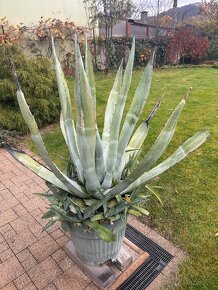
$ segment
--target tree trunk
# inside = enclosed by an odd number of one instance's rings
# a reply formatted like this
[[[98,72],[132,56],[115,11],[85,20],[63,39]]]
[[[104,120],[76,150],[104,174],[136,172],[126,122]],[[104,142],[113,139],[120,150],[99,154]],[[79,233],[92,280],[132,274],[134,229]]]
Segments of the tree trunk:
[[[177,8],[178,2],[177,0],[173,0],[173,16],[172,25],[172,29],[174,32],[177,24],[177,10],[176,12]]]
[[[105,74],[109,73],[108,72],[109,66],[109,59],[108,61],[109,57],[109,28],[107,23],[105,29],[106,30],[105,41],[105,54],[106,54],[105,58],[106,56],[105,60],[106,58],[105,69]]]
[[[7,43],[5,36],[4,26],[2,24],[1,26],[2,30],[3,38],[4,43]]]
[[[98,69],[97,64],[97,55],[96,42],[95,29],[93,26],[93,40],[94,54],[94,65],[96,71]]]

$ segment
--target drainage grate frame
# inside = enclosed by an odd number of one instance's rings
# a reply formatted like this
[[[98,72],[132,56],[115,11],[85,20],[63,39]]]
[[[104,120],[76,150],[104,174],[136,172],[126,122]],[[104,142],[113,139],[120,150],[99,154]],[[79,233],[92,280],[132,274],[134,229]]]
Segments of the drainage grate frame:
[[[151,283],[161,272],[173,257],[170,253],[138,231],[138,230],[128,224],[126,230],[125,237],[144,251],[148,252],[150,255],[149,259],[144,262],[124,283],[117,288],[117,290],[145,290]]]

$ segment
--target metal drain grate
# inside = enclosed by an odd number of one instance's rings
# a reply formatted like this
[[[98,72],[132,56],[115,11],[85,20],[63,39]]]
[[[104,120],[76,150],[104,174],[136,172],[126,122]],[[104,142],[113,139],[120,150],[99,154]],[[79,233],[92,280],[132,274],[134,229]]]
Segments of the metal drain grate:
[[[157,269],[159,265],[159,263],[154,260],[151,257],[144,263],[130,276],[117,290],[139,290],[146,289],[147,286],[156,278],[159,273],[159,271]]]
[[[150,255],[149,259],[144,262],[122,285],[117,288],[117,290],[143,290],[147,288],[153,280],[157,277],[173,256],[168,252],[157,244],[142,234],[132,226],[128,225],[127,227],[125,236],[128,239],[140,248],[145,251],[149,253]]]
[[[133,227],[129,225],[128,224],[125,235],[127,239],[128,239],[140,248],[145,251],[149,253],[151,257],[157,261],[162,261],[162,264],[166,264],[170,261],[173,256],[168,252],[157,244],[145,236]]]

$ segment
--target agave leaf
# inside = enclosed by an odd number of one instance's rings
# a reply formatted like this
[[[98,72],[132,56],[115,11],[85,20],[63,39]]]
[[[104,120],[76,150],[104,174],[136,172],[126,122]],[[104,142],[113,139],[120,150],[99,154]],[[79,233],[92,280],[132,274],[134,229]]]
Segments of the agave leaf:
[[[105,218],[103,214],[104,213],[101,213],[96,215],[89,219],[92,221],[104,220]]]
[[[128,177],[106,193],[104,199],[89,207],[84,213],[84,218],[88,218],[93,215],[94,212],[100,207],[101,207],[104,202],[113,198],[118,193],[124,194],[128,192],[128,193],[133,191],[139,186],[145,184],[152,179],[161,174],[182,160],[190,153],[196,149],[206,141],[209,135],[209,131],[201,130],[182,144],[171,156],[157,166],[150,170],[151,171],[146,172],[136,180],[130,176]]]
[[[161,163],[149,171],[144,173],[144,174],[123,191],[122,190],[122,194],[127,193],[125,192],[130,192],[135,188],[146,183],[155,177],[161,174],[182,160],[190,153],[196,149],[206,141],[209,135],[209,131],[202,130],[198,132],[193,136],[184,142],[171,156]]]
[[[48,182],[46,182],[46,184],[50,190],[53,194],[56,199],[57,200],[61,202],[62,203],[64,203],[68,195],[68,192],[57,188],[52,184]]]
[[[137,155],[132,154],[131,156],[130,154],[130,157],[124,168],[122,172],[121,178],[123,179],[131,173],[137,165],[138,164]]]
[[[61,227],[64,232],[68,232],[69,228],[68,230],[68,226],[67,222],[63,221],[61,221]]]
[[[52,220],[49,220],[47,224],[43,227],[43,231],[47,230],[49,228],[56,223],[56,220],[50,219]]]
[[[125,212],[118,215],[116,216],[120,216],[120,218],[122,222],[127,224],[127,211],[125,211]]]
[[[45,162],[55,175],[61,182],[65,184],[66,187],[76,195],[82,197],[87,197],[87,195],[83,190],[75,181],[71,180],[60,171],[50,158],[44,145],[43,141],[36,123],[34,118],[27,104],[23,93],[20,87],[20,86],[16,72],[14,74],[16,82],[17,88],[17,97],[19,106],[23,117],[31,133],[32,140],[33,140],[41,156]]]
[[[133,135],[128,145],[127,149],[125,153],[125,160],[128,161],[131,154],[132,153],[136,156],[140,150],[148,133],[149,129],[149,124],[151,120],[154,116],[160,105],[163,97],[164,95],[161,96],[161,97],[155,105],[152,110],[148,117],[137,129]]]
[[[124,202],[123,201],[123,200],[120,194],[117,194],[115,197],[118,203]]]
[[[65,142],[67,145],[68,146],[69,146],[66,134],[65,129],[63,118],[62,112],[60,115],[60,127],[64,138]]]
[[[110,117],[110,113],[111,109],[109,109],[109,121],[108,123],[106,119],[105,125],[109,124],[110,131],[106,130],[106,133],[110,132],[106,136],[109,140],[109,145],[107,146],[103,143],[103,148],[106,149],[105,157],[106,169],[106,173],[104,181],[102,185],[103,188],[110,188],[112,183],[113,173],[115,166],[116,166],[118,142],[120,126],[127,97],[129,89],[131,83],[133,63],[134,63],[135,43],[135,37],[133,40],[132,46],[127,64],[124,74],[123,79],[122,86],[119,85],[119,88],[117,96],[119,96],[119,98],[110,103],[108,100],[109,108],[112,106],[112,113]],[[103,136],[103,141],[105,140],[104,135]]]
[[[86,221],[88,222],[85,222],[88,226],[96,232],[101,238],[107,242],[114,242],[116,239],[116,237],[113,233],[113,232],[103,226],[102,225],[95,221],[90,222]]]
[[[78,138],[78,143],[81,150],[81,159],[83,167],[85,179],[86,183],[85,183],[87,191],[92,195],[97,198],[101,198],[101,196],[98,191],[98,188],[100,188],[100,185],[98,177],[95,169],[95,165],[94,161],[91,156],[89,149],[89,146],[86,138],[84,134],[84,131],[82,127],[77,126]]]
[[[129,209],[128,212],[128,213],[132,214],[136,216],[142,216],[141,212],[138,211],[133,209]]]
[[[96,213],[94,212],[106,203],[104,202],[108,202],[106,201],[110,199],[104,198],[102,199],[97,201],[92,205],[88,206],[88,207],[84,212],[84,220],[85,220],[91,217]]]
[[[107,218],[112,222],[113,222],[121,218],[121,216],[119,213],[118,215],[110,217],[111,218]],[[122,220],[123,223],[126,221]]]
[[[56,214],[55,213],[51,211],[47,211],[47,212],[43,214],[42,219],[45,219],[50,218],[56,216]]]
[[[145,187],[156,197],[162,206],[163,206],[163,203],[160,197],[150,186],[146,185]]]
[[[129,90],[131,82],[132,77],[132,73],[134,61],[135,51],[135,37],[133,37],[133,40],[131,49],[128,60],[124,74],[123,79],[122,87],[121,92],[122,104],[120,113],[122,119],[122,116],[126,100]]]
[[[107,104],[105,114],[104,126],[102,138],[102,146],[104,149],[103,153],[104,153],[105,168],[106,174],[104,181],[101,188],[108,188],[111,186],[112,178],[112,173],[116,163],[116,154],[118,142],[118,133],[119,135],[117,123],[115,123],[115,115],[117,115],[117,110],[118,104],[120,97],[120,93],[122,82],[122,62],[117,72],[113,86]]]
[[[69,177],[71,179],[75,179],[77,176],[75,170],[74,164],[72,162],[70,157],[67,161],[67,165],[66,172],[67,177]]]
[[[69,209],[70,204],[71,205],[70,201],[68,199],[66,200],[62,203],[62,205],[65,211],[68,211]],[[61,205],[61,203],[58,204]]]
[[[68,140],[66,135],[65,126],[62,113],[61,111],[60,118],[60,127],[65,141],[68,147],[69,147]],[[75,125],[74,127],[74,122],[72,119],[72,125],[75,136],[76,136]],[[79,152],[78,148],[77,139],[76,137],[75,141],[77,150]]]
[[[132,154],[135,158],[137,156],[140,151],[141,148],[144,141],[147,136],[149,130],[149,126],[147,122],[145,120],[137,129],[131,139],[125,152],[125,162],[128,162],[129,159]]]
[[[100,138],[100,136],[98,131],[97,129],[96,138],[96,144],[95,159],[95,163],[96,171],[98,178],[101,184],[102,180],[103,181],[105,173],[104,157],[103,153],[102,142]]]
[[[27,167],[39,176],[45,180],[53,184],[57,187],[67,191],[70,193],[72,193],[70,189],[62,182],[56,177],[54,173],[49,170],[38,162],[25,153],[21,151],[15,150],[16,149],[13,150],[9,145],[3,144],[4,147],[6,147],[10,154],[17,160],[25,166]]]
[[[187,96],[185,96],[173,112],[169,118],[166,124],[159,135],[150,149],[142,160],[137,168],[137,170],[141,173],[140,175],[144,172],[150,169],[153,164],[160,158],[165,151],[172,138],[174,134],[177,123],[185,104],[185,101]]]
[[[76,205],[79,209],[83,211],[84,210],[88,207],[86,205],[84,201],[85,200],[75,197],[68,197],[68,199],[72,204]]]
[[[66,211],[59,207],[55,205],[52,205],[50,209],[52,211],[57,214],[58,218],[58,220],[62,221],[66,221],[70,222],[75,223],[81,222],[81,220],[74,216],[68,216],[66,212]]]
[[[135,209],[143,214],[148,216],[149,214],[149,212],[145,209],[141,207],[135,205],[131,206],[134,208],[132,209]]]
[[[123,65],[123,61],[122,61],[117,73],[114,83],[113,88],[110,94],[107,104],[105,114],[104,126],[103,135],[103,141],[107,141],[109,140],[110,132],[111,125],[117,102],[118,97],[120,92],[118,94],[117,89],[120,85],[118,87],[117,84],[121,81],[122,75],[121,70]],[[122,86],[122,95],[124,95],[124,101],[127,96],[131,82],[132,74],[132,70],[134,61],[135,47],[135,38],[133,38],[133,41],[131,51],[129,56],[128,61],[124,75]],[[103,147],[105,148],[105,144],[103,144],[104,146]]]
[[[113,199],[109,201],[107,205],[107,207],[111,209],[112,208],[114,208],[117,204],[118,203],[116,199]]]
[[[85,70],[87,77],[89,85],[91,90],[91,94],[93,98],[93,106],[95,114],[96,114],[96,94],[95,81],[94,72],[91,55],[90,48],[89,49],[87,34],[86,37],[86,45],[85,62]]]
[[[93,107],[95,119],[96,119],[96,94],[95,81],[93,65],[92,61],[91,54],[88,43],[87,34],[86,36],[86,46],[85,65],[85,70],[90,88],[93,100]],[[98,128],[96,123],[96,143],[95,156],[95,160],[96,172],[98,176],[100,182],[102,182],[104,175],[105,170],[104,167],[104,161],[102,145]]]
[[[92,158],[94,159],[95,152],[96,134],[96,124],[95,117],[93,100],[91,91],[86,73],[84,67],[79,47],[76,36],[75,37],[75,41],[76,63],[76,93],[75,97],[77,108],[77,113],[79,118],[78,122],[81,127],[84,128],[84,133],[88,140],[90,148],[89,149],[91,153]]]
[[[98,195],[97,189],[101,187],[96,173],[95,166],[95,159],[96,137],[96,126],[94,110],[93,105],[93,100],[90,87],[88,81],[84,68],[81,55],[76,36],[75,37],[76,66],[75,96],[75,100],[77,109],[77,137],[78,145],[80,152],[80,156],[84,172],[86,188],[88,192],[92,193],[95,197],[99,198],[99,193]]]
[[[118,147],[117,160],[115,171],[114,174],[116,178],[116,173],[119,172],[119,169],[122,163],[123,154],[124,154],[126,148],[135,126],[144,108],[147,98],[149,94],[151,84],[153,68],[153,65],[154,53],[151,59],[148,63],[145,69],[140,81],[136,90],[131,104],[128,112],[124,121],[124,123],[120,134]]]
[[[144,172],[148,171],[151,167],[161,156],[165,151],[172,138],[174,134],[177,123],[185,104],[185,99],[186,101],[187,96],[185,96],[173,112],[169,118],[166,124],[150,149],[137,167],[133,170],[129,176],[130,179],[135,179],[135,180],[141,176]]]
[[[105,217],[108,218],[112,216],[115,216],[120,213],[124,211],[124,210],[129,208],[130,204],[126,202],[123,202],[117,206],[110,209]]]
[[[109,210],[109,208],[107,206],[107,200],[103,205],[103,212],[104,216],[106,216]]]
[[[122,61],[118,70],[116,74],[115,81],[114,79],[113,87],[110,93],[106,107],[104,118],[104,126],[103,130],[102,139],[104,151],[105,160],[108,153],[109,144],[110,140],[110,133],[113,119],[113,115],[114,115],[120,92],[120,90],[122,82],[122,71],[123,61]]]
[[[145,195],[143,196],[139,196],[135,197],[133,202],[131,203],[134,204],[143,204],[148,202],[148,197],[151,195]]]
[[[77,210],[75,206],[71,203],[69,206],[70,211],[74,214],[77,214]]]
[[[60,101],[62,110],[60,123],[61,121],[61,128],[69,150],[71,158],[73,161],[77,169],[78,177],[81,182],[83,182],[83,177],[81,161],[80,162],[79,154],[76,141],[76,134],[72,113],[72,109],[70,96],[68,87],[61,66],[60,62],[58,60],[55,49],[53,37],[51,39],[53,57],[54,61],[56,77],[58,86]]]
[[[95,204],[97,200],[95,199],[84,199],[84,201],[85,205],[89,206],[94,204],[94,202]]]
[[[40,193],[36,192],[32,194],[39,196],[40,197],[42,197],[48,199],[49,201],[53,203],[58,202],[54,195],[52,194]]]
[[[149,171],[144,173],[138,179],[137,167],[134,172],[128,176],[125,180],[117,185],[117,190],[119,185],[120,189],[122,187],[122,183],[123,183],[124,188],[128,183],[132,185],[128,187],[123,191],[119,189],[118,193],[122,191],[122,194],[137,187],[137,186],[141,185],[162,173],[183,159],[191,152],[197,148],[206,141],[207,138],[209,134],[207,131],[199,131],[199,132],[194,135],[194,136],[190,138],[185,142],[168,158],[163,162]],[[115,187],[111,190],[111,191],[107,193],[107,195],[111,196],[111,192],[113,192],[112,196],[117,193],[117,191]]]

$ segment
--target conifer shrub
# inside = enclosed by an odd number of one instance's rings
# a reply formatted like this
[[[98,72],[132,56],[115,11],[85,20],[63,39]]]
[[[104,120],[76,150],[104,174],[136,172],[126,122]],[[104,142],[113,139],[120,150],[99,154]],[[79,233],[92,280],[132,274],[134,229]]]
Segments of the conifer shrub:
[[[24,91],[30,108],[34,113],[35,118],[40,127],[58,120],[60,107],[55,78],[50,60],[46,58],[29,58],[19,47],[9,44],[1,44],[0,47],[0,121],[0,127],[7,130],[14,130],[25,133],[28,131],[20,112],[16,97],[16,86],[12,74],[12,62],[14,63]]]

